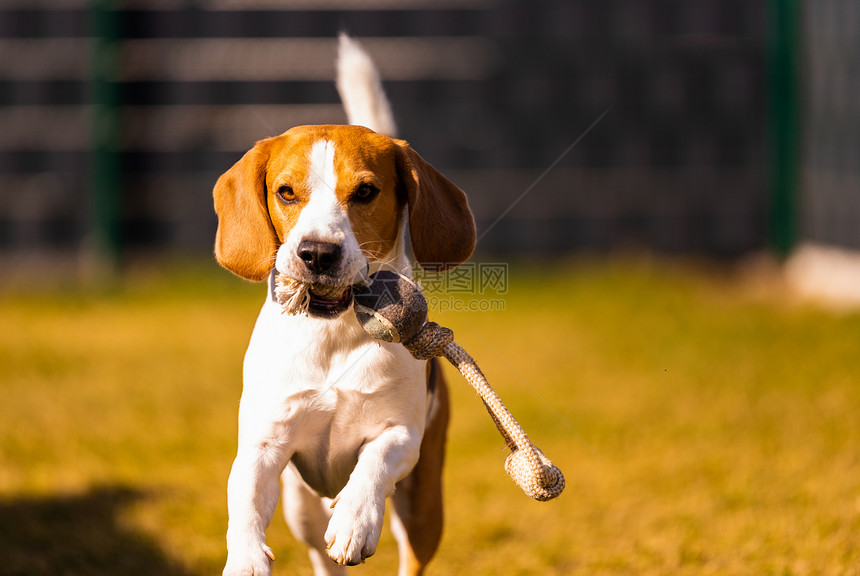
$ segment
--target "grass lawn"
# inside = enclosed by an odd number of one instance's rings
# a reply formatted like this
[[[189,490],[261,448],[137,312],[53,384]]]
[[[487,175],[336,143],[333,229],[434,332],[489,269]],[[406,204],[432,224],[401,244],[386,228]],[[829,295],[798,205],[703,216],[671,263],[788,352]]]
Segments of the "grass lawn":
[[[452,328],[530,435],[567,475],[567,490],[558,500],[543,504],[528,500],[504,474],[502,441],[473,391],[452,368],[448,372],[454,399],[446,475],[446,533],[430,572],[434,574],[779,574],[860,574],[860,315],[833,315],[789,302],[777,287],[755,292],[726,271],[683,268],[677,265],[622,262],[607,264],[574,264],[563,269],[512,267],[503,311],[435,313],[434,319]],[[132,273],[119,287],[99,293],[56,289],[0,295],[0,575],[219,575],[225,558],[226,480],[234,453],[242,358],[263,294],[263,287],[244,283],[210,265],[166,273]],[[276,557],[275,574],[311,574],[304,550],[292,539],[279,512],[268,532]],[[393,574],[397,556],[393,540],[387,530],[377,555],[353,572],[358,575]]]

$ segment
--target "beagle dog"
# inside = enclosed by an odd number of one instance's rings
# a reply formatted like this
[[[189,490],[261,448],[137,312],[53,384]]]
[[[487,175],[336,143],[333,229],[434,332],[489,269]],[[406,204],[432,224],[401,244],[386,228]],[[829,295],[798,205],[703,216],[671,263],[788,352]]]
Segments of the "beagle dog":
[[[286,521],[296,537],[307,545],[315,575],[342,574],[345,566],[358,564],[374,553],[380,537],[386,501],[390,497],[392,529],[398,543],[401,575],[421,574],[438,547],[442,528],[441,476],[448,415],[448,393],[438,365],[413,359],[403,346],[374,340],[361,329],[353,312],[350,286],[367,281],[369,274],[384,267],[410,275],[406,246],[407,233],[418,264],[435,270],[456,266],[470,257],[475,243],[474,221],[465,194],[427,163],[406,142],[370,129],[393,130],[393,118],[372,63],[356,42],[342,35],[338,67],[338,86],[352,125],[300,126],[259,142],[216,181],[213,200],[219,221],[214,252],[220,265],[248,280],[268,282],[267,294],[245,355],[237,453],[228,481],[227,560],[223,575],[269,575],[273,554],[264,535],[282,493]],[[275,297],[275,278],[279,273],[313,286],[307,314],[284,314]]]

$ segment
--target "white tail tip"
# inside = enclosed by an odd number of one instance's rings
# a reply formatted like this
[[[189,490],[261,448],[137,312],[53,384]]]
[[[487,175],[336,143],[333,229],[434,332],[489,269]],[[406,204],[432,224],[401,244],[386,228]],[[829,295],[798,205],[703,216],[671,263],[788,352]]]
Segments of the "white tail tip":
[[[343,32],[339,37],[339,46],[337,66],[337,88],[344,106],[350,124],[364,126],[384,135],[395,137],[397,130],[392,111],[383,89],[379,74],[373,61],[361,45]]]

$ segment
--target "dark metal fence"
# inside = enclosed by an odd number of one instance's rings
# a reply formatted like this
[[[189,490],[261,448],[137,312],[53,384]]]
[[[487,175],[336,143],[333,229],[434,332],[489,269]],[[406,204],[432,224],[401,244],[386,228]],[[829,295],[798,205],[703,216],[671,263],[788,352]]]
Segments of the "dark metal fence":
[[[765,69],[766,3],[740,0],[473,1],[371,1],[277,2],[273,0],[127,1],[113,14],[117,54],[98,64],[116,72],[112,78],[93,66],[95,21],[89,4],[78,0],[2,1],[0,9],[0,254],[91,251],[100,230],[125,253],[142,250],[204,253],[210,249],[215,227],[210,192],[215,179],[257,140],[298,124],[344,122],[333,81],[336,36],[342,29],[361,39],[378,61],[403,137],[469,193],[482,236],[477,249],[486,254],[546,254],[639,247],[663,251],[734,255],[766,245],[768,205]],[[108,200],[95,193],[99,178],[107,178]],[[102,174],[104,158],[114,158],[116,171]],[[107,115],[104,100],[97,90],[108,88]],[[106,157],[102,145],[116,146]]]
[[[806,74],[803,115],[804,119],[804,177],[801,191],[800,224],[803,237],[813,241],[860,250],[860,3],[849,0],[817,0],[804,3],[803,22],[804,70]]]

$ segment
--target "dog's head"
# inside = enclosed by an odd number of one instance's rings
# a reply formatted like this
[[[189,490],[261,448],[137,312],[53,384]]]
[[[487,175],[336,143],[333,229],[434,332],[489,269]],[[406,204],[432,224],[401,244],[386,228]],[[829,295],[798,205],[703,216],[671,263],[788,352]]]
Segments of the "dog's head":
[[[260,141],[217,181],[213,194],[219,222],[215,246],[216,258],[223,267],[248,280],[264,281],[272,269],[301,282],[334,290],[361,281],[370,264],[382,262],[396,251],[404,213],[408,215],[409,233],[415,257],[422,266],[444,269],[459,265],[471,255],[475,244],[475,224],[464,193],[412,150],[408,144],[357,126],[299,126],[279,136]]]

